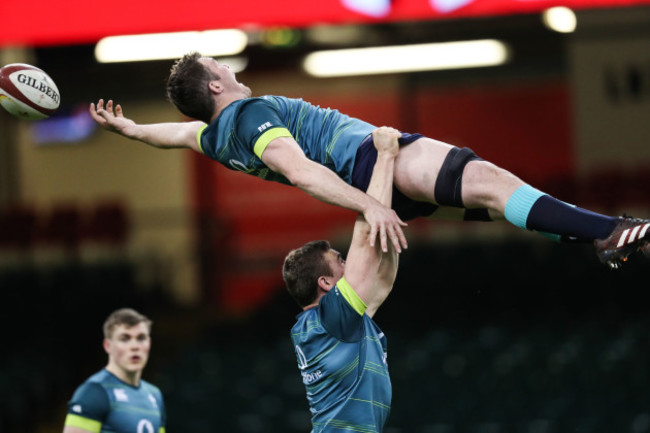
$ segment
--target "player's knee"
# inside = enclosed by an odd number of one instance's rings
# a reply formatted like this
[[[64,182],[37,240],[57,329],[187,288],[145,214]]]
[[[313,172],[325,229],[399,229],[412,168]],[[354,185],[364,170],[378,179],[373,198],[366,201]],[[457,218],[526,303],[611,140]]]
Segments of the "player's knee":
[[[524,184],[522,180],[510,172],[491,163],[483,160],[469,165],[464,172],[463,183],[463,194],[464,204],[469,207],[483,207],[491,209],[492,211],[503,212],[508,199],[515,190]]]
[[[450,151],[446,157],[441,167],[437,178],[434,192],[434,196],[437,203],[444,206],[460,207],[464,207],[462,196],[463,173],[466,165],[472,161],[483,161],[471,149],[454,147]]]

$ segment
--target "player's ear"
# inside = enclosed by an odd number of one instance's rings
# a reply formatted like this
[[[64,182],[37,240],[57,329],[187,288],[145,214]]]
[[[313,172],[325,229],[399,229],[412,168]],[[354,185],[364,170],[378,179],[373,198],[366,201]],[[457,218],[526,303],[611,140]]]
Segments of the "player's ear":
[[[110,340],[105,338],[103,341],[103,347],[106,353],[109,354],[110,352]]]
[[[209,82],[209,89],[212,93],[219,94],[223,91],[223,87],[220,81],[218,80],[213,80]]]
[[[329,292],[334,285],[332,281],[333,281],[333,278],[328,276],[320,276],[318,279],[318,285],[323,291],[328,292]]]

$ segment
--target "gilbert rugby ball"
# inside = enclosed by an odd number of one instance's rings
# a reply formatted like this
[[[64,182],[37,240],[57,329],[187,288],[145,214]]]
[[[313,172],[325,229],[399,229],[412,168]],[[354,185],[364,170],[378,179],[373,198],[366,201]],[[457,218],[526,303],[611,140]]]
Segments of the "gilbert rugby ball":
[[[18,117],[29,120],[37,120],[49,117],[58,109],[60,102],[60,93],[54,81],[42,70],[32,65],[21,63],[14,63],[0,67],[0,104],[10,113]]]

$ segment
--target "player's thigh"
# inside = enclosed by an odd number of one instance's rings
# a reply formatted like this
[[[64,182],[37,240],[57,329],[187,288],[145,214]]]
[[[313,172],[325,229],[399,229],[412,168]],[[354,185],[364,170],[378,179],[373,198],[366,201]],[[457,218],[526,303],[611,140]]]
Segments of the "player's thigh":
[[[441,167],[448,153],[454,147],[449,144],[429,138],[423,137],[410,144],[401,147],[400,152],[396,160],[394,180],[396,187],[405,195],[414,200],[436,203],[434,195],[437,178]],[[466,208],[488,208],[496,220],[504,212],[505,204],[513,192],[524,183],[515,175],[487,161],[481,160],[471,161],[464,167],[462,181],[462,199]]]
[[[434,195],[435,183],[442,164],[449,151],[453,146],[449,144],[426,137],[422,137],[412,143],[402,146],[395,163],[394,180],[396,187],[404,194],[412,199],[421,201],[434,202]]]

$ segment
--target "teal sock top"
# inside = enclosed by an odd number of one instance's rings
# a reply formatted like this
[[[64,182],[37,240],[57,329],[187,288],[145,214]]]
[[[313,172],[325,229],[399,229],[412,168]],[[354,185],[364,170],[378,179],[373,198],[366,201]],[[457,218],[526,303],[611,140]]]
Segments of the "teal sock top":
[[[523,185],[514,192],[508,200],[505,207],[505,218],[514,225],[527,230],[526,224],[528,216],[532,207],[538,199],[546,194],[536,189],[529,185]]]

